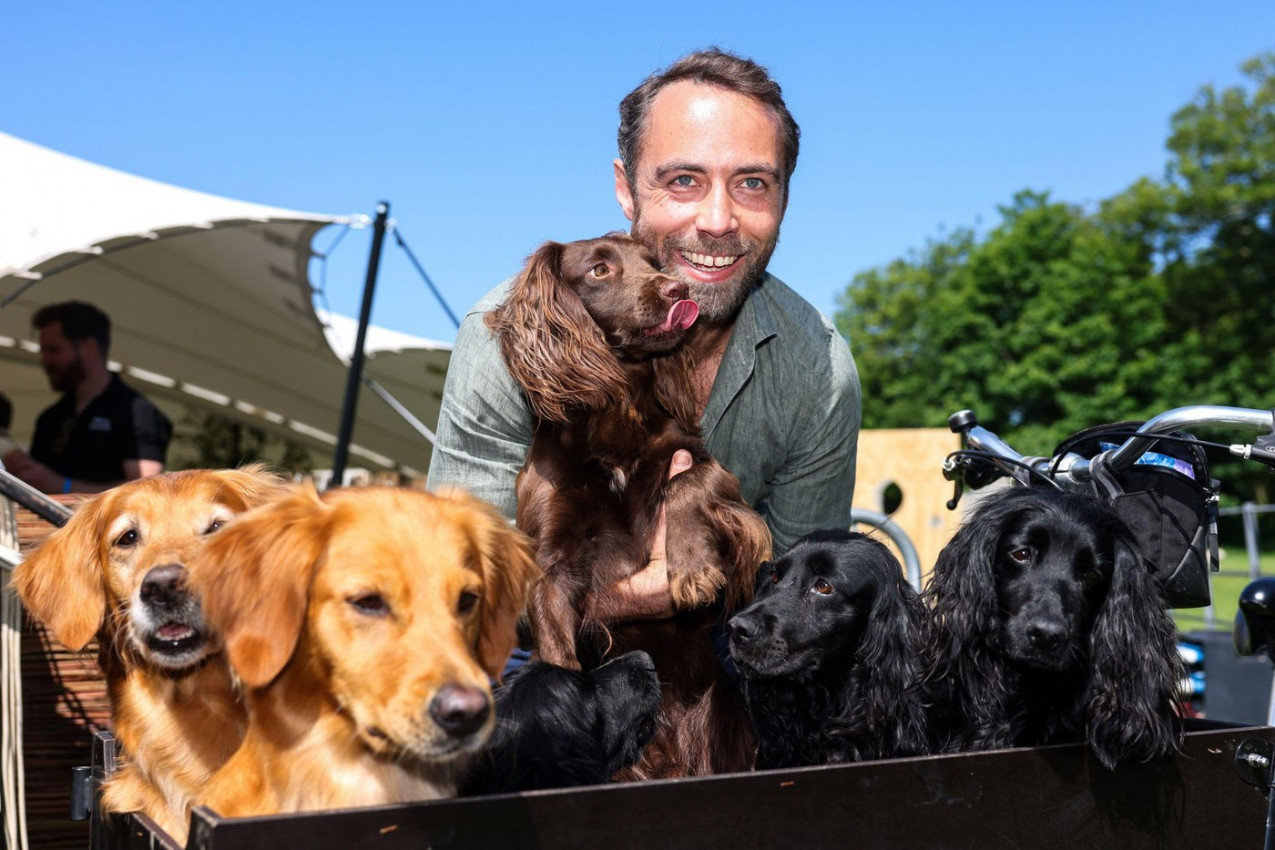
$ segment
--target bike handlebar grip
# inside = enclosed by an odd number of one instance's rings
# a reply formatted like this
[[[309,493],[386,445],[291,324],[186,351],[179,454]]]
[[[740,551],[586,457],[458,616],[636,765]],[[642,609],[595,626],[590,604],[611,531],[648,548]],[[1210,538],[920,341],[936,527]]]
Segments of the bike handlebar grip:
[[[965,409],[956,412],[949,417],[948,422],[950,430],[955,433],[965,433],[978,424],[976,416],[972,410]]]

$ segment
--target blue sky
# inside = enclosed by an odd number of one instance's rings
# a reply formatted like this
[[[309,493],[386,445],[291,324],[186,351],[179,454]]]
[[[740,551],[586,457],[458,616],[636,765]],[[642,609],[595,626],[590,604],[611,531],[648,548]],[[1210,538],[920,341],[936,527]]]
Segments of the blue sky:
[[[764,4],[755,2],[542,3],[326,2],[54,2],[5,4],[5,70],[0,80],[0,130],[54,149],[146,177],[259,203],[330,214],[373,214],[377,200],[388,200],[399,231],[457,313],[518,267],[539,242],[589,237],[626,225],[612,194],[617,101],[647,74],[695,47],[717,44],[770,66],[802,128],[801,155],[773,271],[829,315],[853,274],[900,257],[951,227],[994,225],[997,207],[1023,188],[1050,191],[1056,199],[1093,204],[1145,175],[1162,175],[1170,116],[1206,84],[1235,85],[1242,60],[1275,47],[1275,2],[1072,2],[1068,3],[870,2]],[[455,330],[399,249],[387,241],[372,321],[408,333],[450,341]],[[327,272],[326,303],[349,316],[358,313],[370,235],[361,230],[340,241]],[[324,250],[336,234],[328,230],[315,243]]]

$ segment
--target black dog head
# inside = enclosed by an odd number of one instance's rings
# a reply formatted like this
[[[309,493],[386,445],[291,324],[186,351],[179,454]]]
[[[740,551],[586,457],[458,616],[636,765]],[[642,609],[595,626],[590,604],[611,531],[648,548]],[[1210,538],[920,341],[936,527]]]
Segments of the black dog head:
[[[890,607],[891,595],[902,579],[901,567],[884,545],[860,533],[827,530],[803,538],[792,550],[760,570],[753,604],[730,619],[730,652],[738,668],[756,676],[805,678],[814,677],[831,668],[846,668],[861,648],[862,639],[874,612],[888,616],[882,609]]]
[[[731,655],[740,672],[743,688],[759,739],[758,768],[892,756],[923,751],[926,746],[924,710],[917,686],[920,675],[920,650],[926,634],[926,614],[915,591],[905,581],[900,563],[881,542],[857,532],[820,531],[799,540],[789,552],[761,570],[754,602],[729,620]]]
[[[1179,673],[1174,627],[1157,584],[1143,563],[1133,534],[1114,512],[1091,495],[1036,488],[1013,488],[987,496],[971,513],[938,558],[927,593],[936,626],[931,652],[931,681],[945,683],[955,749],[1033,745],[1085,738],[1104,765],[1141,761],[1174,751],[1180,731],[1173,712]]]
[[[510,675],[507,684],[496,691],[497,727],[481,760],[462,786],[464,794],[481,794],[575,786],[602,783],[623,768],[635,763],[655,731],[661,697],[660,686],[651,656],[635,650],[592,670],[581,672],[538,661],[525,664]]]

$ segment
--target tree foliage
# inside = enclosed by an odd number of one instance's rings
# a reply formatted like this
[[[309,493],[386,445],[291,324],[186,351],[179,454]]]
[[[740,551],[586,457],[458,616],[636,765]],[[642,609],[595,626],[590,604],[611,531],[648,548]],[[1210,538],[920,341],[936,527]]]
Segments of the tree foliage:
[[[1275,53],[1245,63],[1246,84],[1217,91],[1207,86],[1172,117],[1167,147],[1170,156],[1163,180],[1143,179],[1091,210],[1056,201],[1041,192],[1022,191],[1000,210],[1000,221],[984,235],[961,229],[902,259],[856,275],[840,299],[835,322],[852,345],[863,385],[865,427],[942,427],[950,413],[966,407],[1025,452],[1044,454],[1070,433],[1093,424],[1141,418],[1188,403],[1275,407]]]

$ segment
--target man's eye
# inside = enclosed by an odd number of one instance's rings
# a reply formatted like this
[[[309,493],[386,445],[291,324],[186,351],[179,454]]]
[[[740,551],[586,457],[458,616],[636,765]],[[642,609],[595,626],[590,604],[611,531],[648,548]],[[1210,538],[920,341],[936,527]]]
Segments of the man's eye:
[[[693,177],[689,175],[680,175],[672,181],[673,185],[680,187],[689,187],[694,185],[695,181]]]
[[[751,190],[760,190],[765,188],[765,183],[761,178],[751,177],[745,179],[742,184],[744,188]]]

